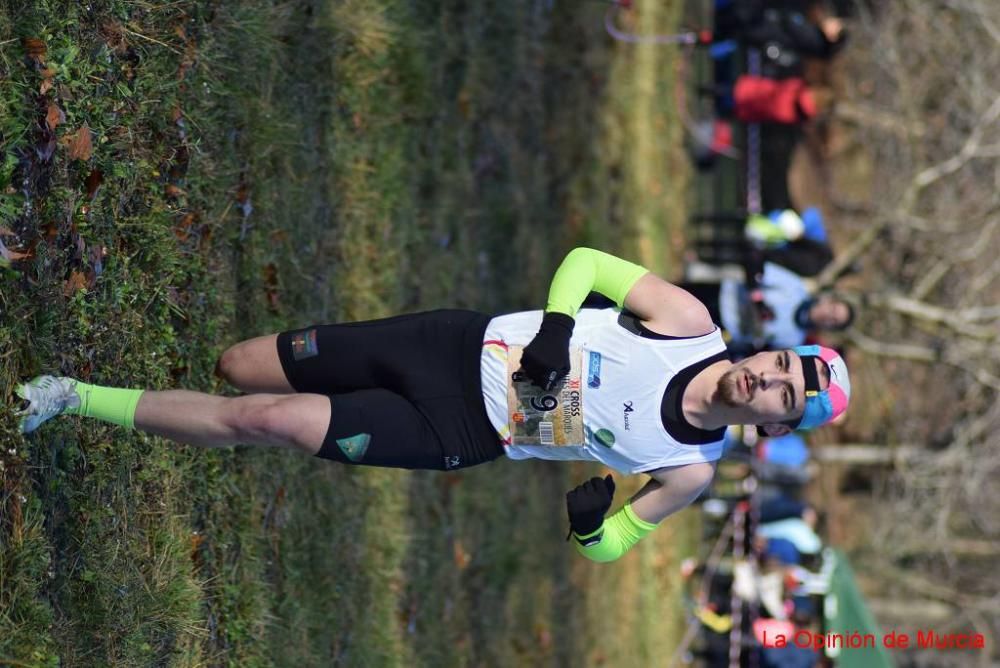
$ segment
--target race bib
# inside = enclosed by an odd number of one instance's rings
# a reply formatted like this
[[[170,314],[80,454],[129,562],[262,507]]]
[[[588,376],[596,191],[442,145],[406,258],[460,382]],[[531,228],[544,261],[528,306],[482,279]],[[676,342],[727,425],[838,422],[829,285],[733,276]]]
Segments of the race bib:
[[[577,445],[584,443],[584,432],[582,412],[581,351],[578,347],[570,347],[571,370],[569,374],[554,390],[546,391],[534,385],[519,370],[523,346],[510,346],[508,350],[507,376],[508,380],[508,421],[513,445],[531,445],[554,446]]]

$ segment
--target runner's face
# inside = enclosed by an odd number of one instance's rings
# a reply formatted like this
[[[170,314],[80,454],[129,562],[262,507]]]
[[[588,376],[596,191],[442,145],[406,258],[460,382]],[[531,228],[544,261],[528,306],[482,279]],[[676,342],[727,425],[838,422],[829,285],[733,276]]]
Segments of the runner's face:
[[[817,301],[810,310],[810,318],[817,328],[826,329],[834,329],[842,326],[847,322],[849,315],[849,308],[847,304],[836,299],[825,297]]]
[[[801,368],[801,360],[796,353],[789,350],[763,352],[742,360],[727,371],[719,380],[718,389],[721,400],[732,407],[743,407],[747,408],[748,422],[761,425],[798,420],[803,413],[805,397],[805,383]],[[813,363],[822,364],[817,359]]]

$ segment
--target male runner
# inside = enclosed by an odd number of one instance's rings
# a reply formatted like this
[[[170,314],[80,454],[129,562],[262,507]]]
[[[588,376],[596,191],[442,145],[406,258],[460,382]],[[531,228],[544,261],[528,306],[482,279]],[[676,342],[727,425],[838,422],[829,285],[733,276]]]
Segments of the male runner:
[[[735,364],[728,361],[720,331],[694,296],[635,265],[593,249],[577,248],[566,257],[553,279],[545,312],[523,312],[493,318],[470,311],[435,311],[360,323],[321,325],[248,340],[226,350],[219,362],[220,375],[247,395],[228,398],[184,390],[148,391],[101,387],[66,378],[41,376],[21,386],[18,393],[30,403],[21,415],[25,433],[61,413],[93,417],[204,448],[241,444],[282,447],[346,463],[419,469],[455,470],[500,457],[594,460],[626,474],[647,473],[652,479],[619,511],[605,520],[614,493],[613,477],[593,478],[566,495],[571,528],[580,552],[597,562],[615,560],[666,517],[692,502],[711,480],[727,424],[757,424],[770,436],[818,426],[845,411],[850,392],[846,368],[836,352],[815,346],[759,354]],[[610,297],[620,308],[578,310],[591,289]]]

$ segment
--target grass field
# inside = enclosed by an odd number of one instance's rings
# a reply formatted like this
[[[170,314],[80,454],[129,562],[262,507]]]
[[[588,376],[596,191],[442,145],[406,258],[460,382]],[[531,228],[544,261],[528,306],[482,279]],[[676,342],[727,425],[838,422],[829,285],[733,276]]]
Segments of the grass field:
[[[356,319],[448,305],[498,311],[538,307],[560,255],[577,242],[596,244],[674,276],[687,179],[673,107],[674,50],[612,44],[601,27],[604,6],[594,3],[321,0],[214,2],[0,0],[0,238],[8,252],[0,267],[0,378],[5,406],[13,406],[16,381],[48,371],[109,385],[228,391],[211,373],[219,352],[240,339],[316,321]],[[611,567],[584,562],[565,542],[564,492],[596,471],[584,465],[498,462],[457,475],[347,469],[291,455],[247,449],[203,451],[73,418],[58,419],[27,439],[18,435],[12,412],[0,417],[0,664],[16,666],[522,665],[645,665],[672,652],[680,624],[674,556],[694,543],[690,523],[676,518]],[[632,17],[634,29],[668,31],[679,17],[679,4],[643,0]],[[620,498],[639,486],[623,480]]]

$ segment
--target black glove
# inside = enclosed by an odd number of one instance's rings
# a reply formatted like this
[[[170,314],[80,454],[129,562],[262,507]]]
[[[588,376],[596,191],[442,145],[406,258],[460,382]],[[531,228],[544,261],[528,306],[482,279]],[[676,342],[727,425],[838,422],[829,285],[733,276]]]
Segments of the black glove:
[[[566,500],[571,531],[581,536],[593,533],[601,527],[605,514],[611,506],[615,489],[615,485],[612,475],[608,474],[605,478],[594,477],[567,493]]]
[[[570,372],[569,344],[575,322],[573,318],[565,314],[556,312],[549,312],[544,315],[539,332],[523,350],[521,360],[521,368],[532,383],[547,391],[552,389]]]

